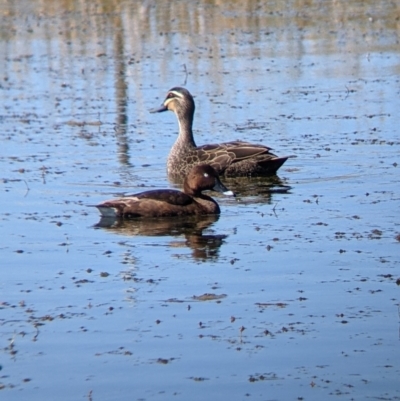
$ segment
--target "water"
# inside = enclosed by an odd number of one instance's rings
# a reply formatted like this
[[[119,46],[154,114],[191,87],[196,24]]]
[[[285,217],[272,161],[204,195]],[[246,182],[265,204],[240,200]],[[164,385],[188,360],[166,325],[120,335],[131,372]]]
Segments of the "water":
[[[2,275],[0,281],[0,393],[6,400],[41,399],[136,400],[183,399],[199,400],[215,398],[277,400],[300,399],[399,399],[399,254],[398,189],[399,140],[398,129],[399,91],[398,5],[390,2],[331,3],[327,2],[175,2],[74,1],[58,2],[0,2],[0,70],[1,210],[0,214]],[[177,124],[172,112],[154,116],[147,111],[161,103],[169,87],[184,85],[196,96],[195,137],[198,144],[239,139],[269,144],[278,155],[296,155],[280,169],[279,179],[228,179],[224,183],[239,194],[236,199],[215,195],[222,209],[221,217],[186,221],[132,222],[116,227],[98,227],[98,211],[90,206],[110,197],[147,189],[176,186],[166,179],[165,160],[176,136]]]

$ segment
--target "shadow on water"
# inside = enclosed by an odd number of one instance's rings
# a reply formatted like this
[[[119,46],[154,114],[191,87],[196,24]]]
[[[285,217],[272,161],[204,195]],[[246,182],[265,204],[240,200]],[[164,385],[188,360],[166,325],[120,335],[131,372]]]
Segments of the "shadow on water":
[[[135,236],[168,236],[173,237],[184,236],[185,240],[181,242],[174,241],[170,243],[170,247],[189,247],[192,251],[192,258],[203,261],[210,260],[217,260],[219,255],[219,249],[227,236],[223,234],[204,233],[205,230],[209,230],[219,219],[219,215],[207,215],[209,216],[172,218],[136,219],[124,219],[102,218],[94,227],[98,229],[103,229],[114,234],[132,237]]]
[[[235,196],[239,198],[247,198],[245,203],[271,203],[274,194],[283,194],[290,193],[292,187],[283,179],[282,179],[276,175],[275,176],[261,177],[220,177],[226,187],[230,190],[234,192]],[[168,176],[170,185],[172,188],[182,189],[183,184],[182,180],[174,179]],[[216,198],[226,198],[226,196],[213,192],[213,196]],[[235,202],[235,199],[231,199],[231,202]]]
[[[286,184],[286,182],[277,176],[271,176],[269,177],[244,177],[226,178],[223,180],[225,185],[239,197],[246,197],[250,203],[271,203],[274,194],[290,193],[292,187]]]

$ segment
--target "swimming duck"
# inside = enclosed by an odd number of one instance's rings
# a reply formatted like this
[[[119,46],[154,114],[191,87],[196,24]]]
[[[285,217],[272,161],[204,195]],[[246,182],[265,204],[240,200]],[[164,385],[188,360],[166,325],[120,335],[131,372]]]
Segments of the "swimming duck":
[[[180,87],[175,87],[169,90],[162,105],[158,108],[151,110],[152,113],[170,110],[176,114],[179,126],[179,135],[169,154],[167,162],[167,172],[170,177],[177,179],[181,179],[185,176],[192,166],[202,163],[207,163],[213,166],[219,175],[232,176],[256,176],[275,175],[277,171],[289,157],[279,157],[272,153],[268,147],[260,144],[254,144],[242,141],[235,141],[217,144],[209,144],[201,146],[197,146],[194,140],[193,135],[192,128],[195,105],[193,97],[187,89]]]
[[[149,217],[165,217],[197,215],[220,214],[220,210],[219,206],[215,200],[201,192],[207,190],[212,190],[224,193],[226,195],[234,195],[233,192],[228,190],[221,182],[215,169],[208,165],[198,165],[191,169],[184,182],[183,187],[183,192],[171,189],[150,190],[145,192],[140,193],[106,201],[100,204],[96,205],[103,217],[124,218]]]

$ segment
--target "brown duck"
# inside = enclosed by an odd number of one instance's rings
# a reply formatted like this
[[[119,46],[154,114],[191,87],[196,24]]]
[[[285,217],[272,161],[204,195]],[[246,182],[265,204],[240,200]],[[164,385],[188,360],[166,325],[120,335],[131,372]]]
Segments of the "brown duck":
[[[161,107],[150,111],[153,112],[161,112],[169,110],[174,112],[177,116],[179,127],[179,135],[169,154],[167,162],[167,172],[169,176],[174,179],[182,179],[194,165],[205,163],[212,165],[219,175],[223,175],[232,177],[239,176],[262,176],[275,175],[277,171],[289,157],[279,157],[272,153],[269,147],[259,144],[254,144],[242,141],[235,141],[217,144],[210,144],[197,146],[193,137],[192,127],[195,108],[194,98],[186,88],[176,87],[169,91]]]
[[[151,190],[119,198],[106,201],[100,204],[96,205],[103,217],[124,218],[151,217],[161,217],[184,216],[197,215],[220,214],[220,208],[216,201],[201,192],[207,190],[212,190],[223,193],[227,195],[233,195],[233,192],[228,190],[221,182],[215,169],[208,165],[198,165],[191,169],[184,182],[183,187],[183,192],[177,190],[169,189]]]

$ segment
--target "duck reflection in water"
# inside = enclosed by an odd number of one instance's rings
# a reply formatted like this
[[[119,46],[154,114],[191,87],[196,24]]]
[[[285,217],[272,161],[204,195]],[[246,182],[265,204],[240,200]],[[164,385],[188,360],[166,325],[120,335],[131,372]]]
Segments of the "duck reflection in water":
[[[211,228],[212,226],[219,218],[218,214],[213,215],[199,216],[190,216],[174,218],[140,219],[119,219],[104,217],[95,225],[95,228],[100,228],[119,235],[132,236],[169,236],[175,238],[168,244],[172,248],[176,248],[189,247],[192,251],[192,258],[200,261],[217,260],[219,256],[219,249],[227,236],[222,234],[215,234]],[[176,237],[183,237],[185,238],[181,240]],[[207,233],[202,233],[207,229]]]

